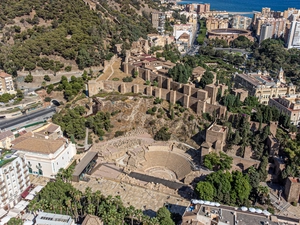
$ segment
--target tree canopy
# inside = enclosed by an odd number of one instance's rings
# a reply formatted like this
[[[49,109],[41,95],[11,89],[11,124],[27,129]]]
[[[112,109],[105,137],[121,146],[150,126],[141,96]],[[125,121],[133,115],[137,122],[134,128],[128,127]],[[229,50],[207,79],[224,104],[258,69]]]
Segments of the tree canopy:
[[[238,171],[233,171],[232,173],[228,172],[217,171],[206,176],[205,180],[198,183],[196,187],[196,193],[198,193],[200,199],[209,200],[231,205],[239,205],[239,206],[248,204],[248,199],[251,191],[251,187],[249,182],[249,178],[247,174],[243,174]],[[213,193],[211,192],[213,187]]]

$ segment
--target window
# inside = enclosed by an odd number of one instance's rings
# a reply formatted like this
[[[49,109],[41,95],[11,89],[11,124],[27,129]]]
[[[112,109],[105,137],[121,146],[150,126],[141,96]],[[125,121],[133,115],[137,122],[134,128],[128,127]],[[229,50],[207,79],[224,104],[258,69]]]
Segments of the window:
[[[7,179],[9,179],[9,175],[7,175]]]

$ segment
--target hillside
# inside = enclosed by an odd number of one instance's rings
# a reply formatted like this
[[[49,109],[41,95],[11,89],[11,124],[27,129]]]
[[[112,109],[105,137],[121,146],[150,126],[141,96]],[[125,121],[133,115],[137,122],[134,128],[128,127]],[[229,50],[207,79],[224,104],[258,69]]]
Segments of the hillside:
[[[3,0],[0,4],[0,68],[11,74],[16,76],[18,71],[30,71],[37,69],[51,70],[55,72],[65,69],[68,66],[74,65],[80,69],[99,65],[106,59],[110,59],[114,44],[122,43],[125,49],[129,48],[131,42],[143,37],[148,33],[155,32],[147,19],[141,15],[149,13],[149,7],[146,2],[139,0],[129,0],[125,1],[115,0],[110,0],[108,6],[107,1],[99,0],[99,2],[91,1],[89,6],[89,1],[77,0],[68,1],[64,0]],[[53,59],[61,59],[68,62],[73,62],[68,65],[63,64],[60,60],[54,61]],[[93,11],[91,3],[96,6]],[[154,8],[157,4],[151,4]]]

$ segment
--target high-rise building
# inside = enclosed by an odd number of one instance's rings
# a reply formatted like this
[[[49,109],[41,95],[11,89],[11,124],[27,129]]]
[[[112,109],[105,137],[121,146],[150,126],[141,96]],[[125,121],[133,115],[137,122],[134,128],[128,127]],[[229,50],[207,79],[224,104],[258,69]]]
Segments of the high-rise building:
[[[160,34],[161,33],[164,33],[165,29],[165,21],[166,17],[164,13],[162,12],[154,12],[156,13],[152,13],[152,26],[158,30]]]
[[[187,4],[186,6],[186,10],[187,12],[191,12],[195,10],[194,5],[195,4]]]
[[[237,29],[250,29],[251,24],[252,20],[250,17],[247,17],[239,15],[234,15],[231,20],[230,23],[231,27]]]
[[[0,198],[0,208],[11,208],[18,203],[22,193],[30,186],[30,183],[28,171],[25,161],[25,159],[16,154],[12,154],[8,153],[3,158],[0,163],[0,193],[1,191]]]
[[[297,20],[294,16],[292,23],[291,22],[291,27],[289,31],[287,42],[287,44],[286,44],[288,49],[293,48],[300,48],[300,20],[298,17]]]
[[[273,34],[273,28],[274,28],[272,24],[263,24],[261,27],[260,37],[259,42],[260,43],[264,40],[272,38]]]
[[[210,10],[210,4],[206,3],[204,4],[198,4],[197,7],[197,11],[196,11],[198,14],[203,13],[209,12]]]

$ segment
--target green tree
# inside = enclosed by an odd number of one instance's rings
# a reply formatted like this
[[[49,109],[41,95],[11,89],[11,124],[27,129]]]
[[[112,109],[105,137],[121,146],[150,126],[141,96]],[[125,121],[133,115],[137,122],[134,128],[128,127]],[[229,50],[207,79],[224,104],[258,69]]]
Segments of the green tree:
[[[30,72],[25,78],[24,80],[26,83],[30,83],[33,82],[33,77]]]
[[[252,166],[252,167],[249,168],[247,173],[249,177],[249,182],[252,187],[252,188],[256,189],[259,185],[260,181],[260,177],[259,173],[256,168]]]
[[[51,80],[50,76],[49,75],[45,75],[44,78],[45,81],[50,82]]]
[[[251,190],[251,185],[250,187],[248,175],[243,175],[241,172],[237,171],[233,171],[232,174],[232,178],[233,178],[231,194],[230,194],[233,201],[235,198],[235,202],[239,205],[243,205],[247,204]]]
[[[214,200],[214,188],[210,182],[204,181],[200,181],[202,182],[197,183],[195,190],[199,198],[199,199],[211,201]]]
[[[20,90],[18,88],[16,95],[18,98],[23,99],[24,97],[24,93]]]
[[[199,85],[201,87],[204,89],[206,85],[214,83],[213,82],[214,77],[213,73],[207,70],[206,70],[201,79]]]
[[[232,157],[228,156],[224,153],[220,152],[219,155],[217,153],[213,152],[206,155],[204,157],[204,166],[210,169],[211,170],[230,170],[233,159]]]
[[[260,181],[264,182],[267,178],[268,172],[267,170],[268,160],[267,156],[263,156],[259,167],[258,170],[260,178]]]
[[[176,224],[172,221],[171,217],[171,214],[167,208],[165,207],[161,207],[157,212],[156,217],[158,220],[160,225],[174,225]]]
[[[168,132],[168,128],[164,127],[163,127],[155,134],[154,139],[154,140],[161,141],[167,141],[171,138],[171,134],[172,133]]]
[[[14,218],[12,218],[8,221],[7,225],[22,225],[23,223],[22,219],[16,218],[12,217]]]
[[[136,69],[133,74],[133,77],[136,78],[138,77],[139,73]]]
[[[184,64],[177,63],[173,68],[169,69],[168,74],[174,81],[181,83],[187,83],[192,74],[192,69],[188,64],[182,65]]]

